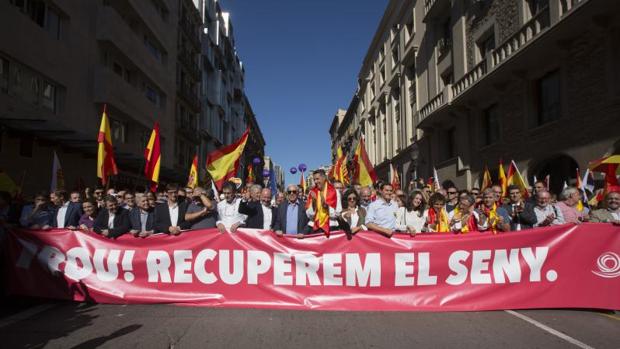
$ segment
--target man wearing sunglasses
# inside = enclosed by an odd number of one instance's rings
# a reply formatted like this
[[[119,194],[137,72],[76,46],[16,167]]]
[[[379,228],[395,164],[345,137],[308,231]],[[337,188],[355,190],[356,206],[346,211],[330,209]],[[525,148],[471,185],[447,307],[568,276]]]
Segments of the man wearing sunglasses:
[[[304,234],[308,232],[309,228],[308,223],[309,220],[305,211],[305,202],[299,198],[299,188],[295,185],[288,185],[286,193],[286,200],[279,205],[275,213],[276,216],[273,229],[278,236],[283,236],[285,232],[287,234],[295,235],[299,238],[303,238]]]

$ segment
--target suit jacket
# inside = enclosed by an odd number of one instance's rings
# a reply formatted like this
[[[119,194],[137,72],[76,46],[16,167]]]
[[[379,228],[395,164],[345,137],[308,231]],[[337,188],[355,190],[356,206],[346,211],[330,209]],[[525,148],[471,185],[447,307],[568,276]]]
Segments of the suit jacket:
[[[273,230],[278,231],[286,232],[287,222],[287,211],[289,204],[288,200],[278,205],[276,212],[276,219],[274,223]],[[309,220],[306,214],[305,203],[304,201],[298,200],[298,210],[297,225],[298,233],[302,233],[305,234],[309,233],[311,229],[308,225]]]
[[[64,227],[71,226],[77,227],[79,225],[79,221],[83,213],[82,208],[80,203],[69,202],[65,216],[65,222]],[[53,227],[58,227],[57,216],[59,208],[55,208],[53,214]]]
[[[135,230],[142,231],[141,218],[141,209],[137,207],[129,211],[129,215],[131,230]],[[154,229],[154,219],[153,215],[154,215],[153,211],[148,211],[148,214],[146,224],[146,231],[150,231]]]
[[[164,233],[169,234],[169,229],[172,225],[168,204],[167,202],[156,205],[154,212],[154,224],[153,229],[155,233]],[[177,226],[184,230],[191,228],[191,223],[185,220],[185,216],[188,206],[187,202],[178,202],[178,213]]]
[[[100,233],[104,230],[109,230],[109,237],[117,237],[126,233],[130,230],[130,225],[129,216],[127,210],[119,207],[116,211],[113,223],[115,228],[109,229],[108,225],[109,217],[109,211],[106,209],[100,212],[95,220],[93,228],[94,232]]]
[[[610,222],[614,220],[614,218],[611,214],[607,209],[599,209],[592,211],[590,215],[590,221],[593,222],[601,222],[605,223]]]
[[[245,227],[249,228],[260,229],[264,229],[264,216],[262,207],[262,203],[258,201],[246,201],[242,200],[239,205],[239,212],[248,216],[245,222]],[[272,213],[271,222],[269,222],[269,227],[273,228],[275,223],[276,209],[270,208]]]
[[[523,211],[519,214],[512,218],[513,209],[511,204],[506,204],[502,206],[506,211],[511,218],[511,230],[516,230],[517,224],[521,224],[521,229],[531,229],[537,221],[537,218],[534,209],[535,204],[533,204],[529,201],[524,201]]]

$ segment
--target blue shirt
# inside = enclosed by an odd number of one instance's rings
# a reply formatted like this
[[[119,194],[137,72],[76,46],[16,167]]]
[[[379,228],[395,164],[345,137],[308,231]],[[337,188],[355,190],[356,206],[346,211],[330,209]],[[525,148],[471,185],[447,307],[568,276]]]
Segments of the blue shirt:
[[[366,219],[366,224],[373,223],[383,228],[387,228],[395,231],[396,225],[396,213],[398,209],[398,206],[396,202],[392,200],[388,203],[381,198],[378,198],[377,200],[371,203],[368,207]]]
[[[291,234],[297,234],[298,232],[298,221],[299,207],[298,203],[292,204],[289,202],[287,206],[286,221],[286,233]]]

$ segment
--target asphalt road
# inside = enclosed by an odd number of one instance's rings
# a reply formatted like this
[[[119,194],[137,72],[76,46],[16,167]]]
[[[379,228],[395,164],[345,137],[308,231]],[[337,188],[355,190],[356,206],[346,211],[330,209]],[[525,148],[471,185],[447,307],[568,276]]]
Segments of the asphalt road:
[[[395,312],[337,312],[202,308],[165,305],[97,305],[12,299],[4,303],[0,316],[0,347],[5,348],[185,348],[314,348],[408,348],[417,347],[440,348],[620,348],[620,313],[577,310],[544,310],[443,313]]]

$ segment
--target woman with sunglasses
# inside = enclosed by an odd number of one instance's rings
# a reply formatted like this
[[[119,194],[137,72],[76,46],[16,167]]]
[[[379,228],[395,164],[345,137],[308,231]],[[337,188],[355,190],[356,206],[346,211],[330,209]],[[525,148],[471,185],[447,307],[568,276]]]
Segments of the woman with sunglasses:
[[[366,210],[359,205],[360,199],[359,195],[352,187],[344,192],[342,205],[343,209],[341,215],[344,220],[348,223],[351,228],[351,233],[354,234],[361,230],[366,230],[367,228],[363,225],[365,224]]]
[[[413,190],[405,200],[405,206],[398,209],[397,213],[396,222],[397,230],[409,233],[411,236],[415,236],[415,234],[423,232],[427,219],[426,201],[423,194],[420,190]]]

